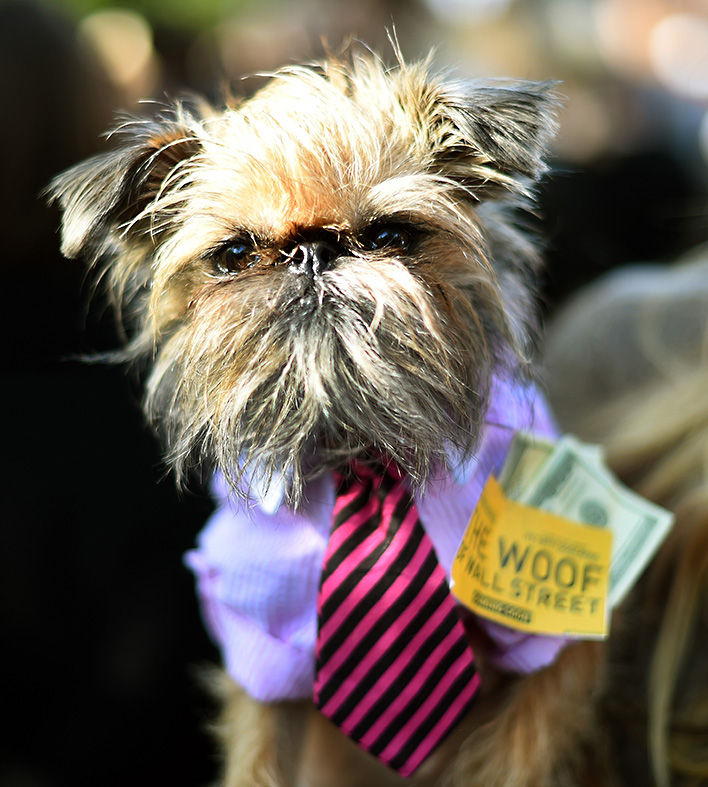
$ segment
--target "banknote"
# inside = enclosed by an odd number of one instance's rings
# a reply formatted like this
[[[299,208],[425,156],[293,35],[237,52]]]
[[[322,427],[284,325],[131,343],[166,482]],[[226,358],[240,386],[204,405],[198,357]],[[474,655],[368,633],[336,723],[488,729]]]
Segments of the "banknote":
[[[554,444],[521,433],[515,439],[500,476],[500,484],[508,497],[526,505],[548,511],[573,521],[610,529],[613,534],[609,587],[609,601],[612,606],[619,604],[630,590],[672,527],[674,518],[672,514],[638,495],[622,484],[605,465],[601,448],[581,442],[572,435],[565,435]]]
[[[511,499],[516,499],[530,483],[535,476],[536,472],[541,468],[553,451],[554,443],[526,432],[516,431],[508,454],[498,480],[506,496]]]

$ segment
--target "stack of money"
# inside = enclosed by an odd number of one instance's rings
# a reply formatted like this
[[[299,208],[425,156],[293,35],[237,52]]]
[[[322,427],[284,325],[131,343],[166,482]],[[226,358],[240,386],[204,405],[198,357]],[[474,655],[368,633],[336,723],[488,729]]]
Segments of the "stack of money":
[[[609,604],[614,607],[623,600],[651,559],[673,525],[674,518],[671,513],[636,494],[622,484],[605,465],[602,450],[599,446],[584,444],[572,435],[565,435],[554,444],[527,433],[517,432],[498,481],[508,499],[550,512],[579,523],[610,529],[613,535],[609,581]]]

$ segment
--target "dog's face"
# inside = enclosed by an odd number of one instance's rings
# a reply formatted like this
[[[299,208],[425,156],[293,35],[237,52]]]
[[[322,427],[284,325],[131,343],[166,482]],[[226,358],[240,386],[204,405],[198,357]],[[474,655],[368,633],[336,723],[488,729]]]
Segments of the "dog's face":
[[[117,149],[77,166],[56,179],[52,189],[64,209],[63,250],[69,256],[84,255],[105,266],[115,299],[131,303],[139,321],[127,354],[154,357],[146,398],[148,414],[166,431],[169,457],[179,474],[204,459],[237,484],[243,468],[257,462],[266,474],[281,472],[290,482],[292,499],[296,501],[307,475],[371,451],[390,455],[418,484],[438,465],[474,449],[493,373],[523,370],[527,360],[535,254],[531,243],[516,229],[509,209],[528,198],[530,185],[544,170],[543,157],[552,126],[553,100],[546,84],[450,84],[431,76],[428,64],[386,70],[376,58],[354,55],[348,64],[332,60],[320,69],[288,69],[252,98],[224,111],[174,109],[154,120],[126,122],[115,134]]]

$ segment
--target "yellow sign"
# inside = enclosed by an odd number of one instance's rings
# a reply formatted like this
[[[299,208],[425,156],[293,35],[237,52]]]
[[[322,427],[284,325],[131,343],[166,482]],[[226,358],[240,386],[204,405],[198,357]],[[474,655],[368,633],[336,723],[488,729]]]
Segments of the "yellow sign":
[[[459,601],[481,616],[528,633],[588,638],[607,637],[609,619],[607,598],[612,536],[611,530],[576,523],[545,511],[527,506],[506,498],[496,479],[490,476],[473,514],[452,566],[452,593]]]

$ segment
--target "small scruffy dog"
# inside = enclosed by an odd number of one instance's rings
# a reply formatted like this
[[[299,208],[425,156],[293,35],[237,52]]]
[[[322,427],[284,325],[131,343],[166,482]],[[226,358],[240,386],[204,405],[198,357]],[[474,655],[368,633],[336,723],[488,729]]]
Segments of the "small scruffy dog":
[[[469,677],[461,689],[474,696],[414,767],[394,768],[381,752],[399,733],[392,728],[373,742],[313,709],[314,668],[322,666],[318,638],[318,593],[335,495],[366,467],[389,466],[388,481],[406,487],[446,575],[485,478],[500,466],[516,428],[554,429],[532,382],[530,359],[535,334],[534,291],[538,260],[535,243],[519,225],[518,208],[528,209],[554,127],[552,85],[523,82],[454,82],[433,75],[429,61],[387,69],[375,56],[356,52],[312,68],[285,68],[252,98],[220,110],[177,105],[151,120],[127,120],[113,134],[114,149],[59,175],[51,189],[63,209],[63,253],[84,257],[104,272],[115,302],[131,315],[136,329],[120,357],[153,361],[147,381],[146,412],[165,439],[167,459],[181,481],[197,467],[211,470],[220,506],[188,561],[197,576],[207,624],[223,649],[227,672],[219,688],[226,704],[219,730],[226,745],[225,785],[346,785],[379,784],[521,785],[603,783],[603,761],[592,741],[597,728],[591,705],[601,645],[524,636],[456,610],[456,627],[464,624]],[[384,631],[364,648],[388,659]],[[409,680],[425,706],[427,685],[417,672]],[[381,723],[389,709],[382,706],[371,722]]]

